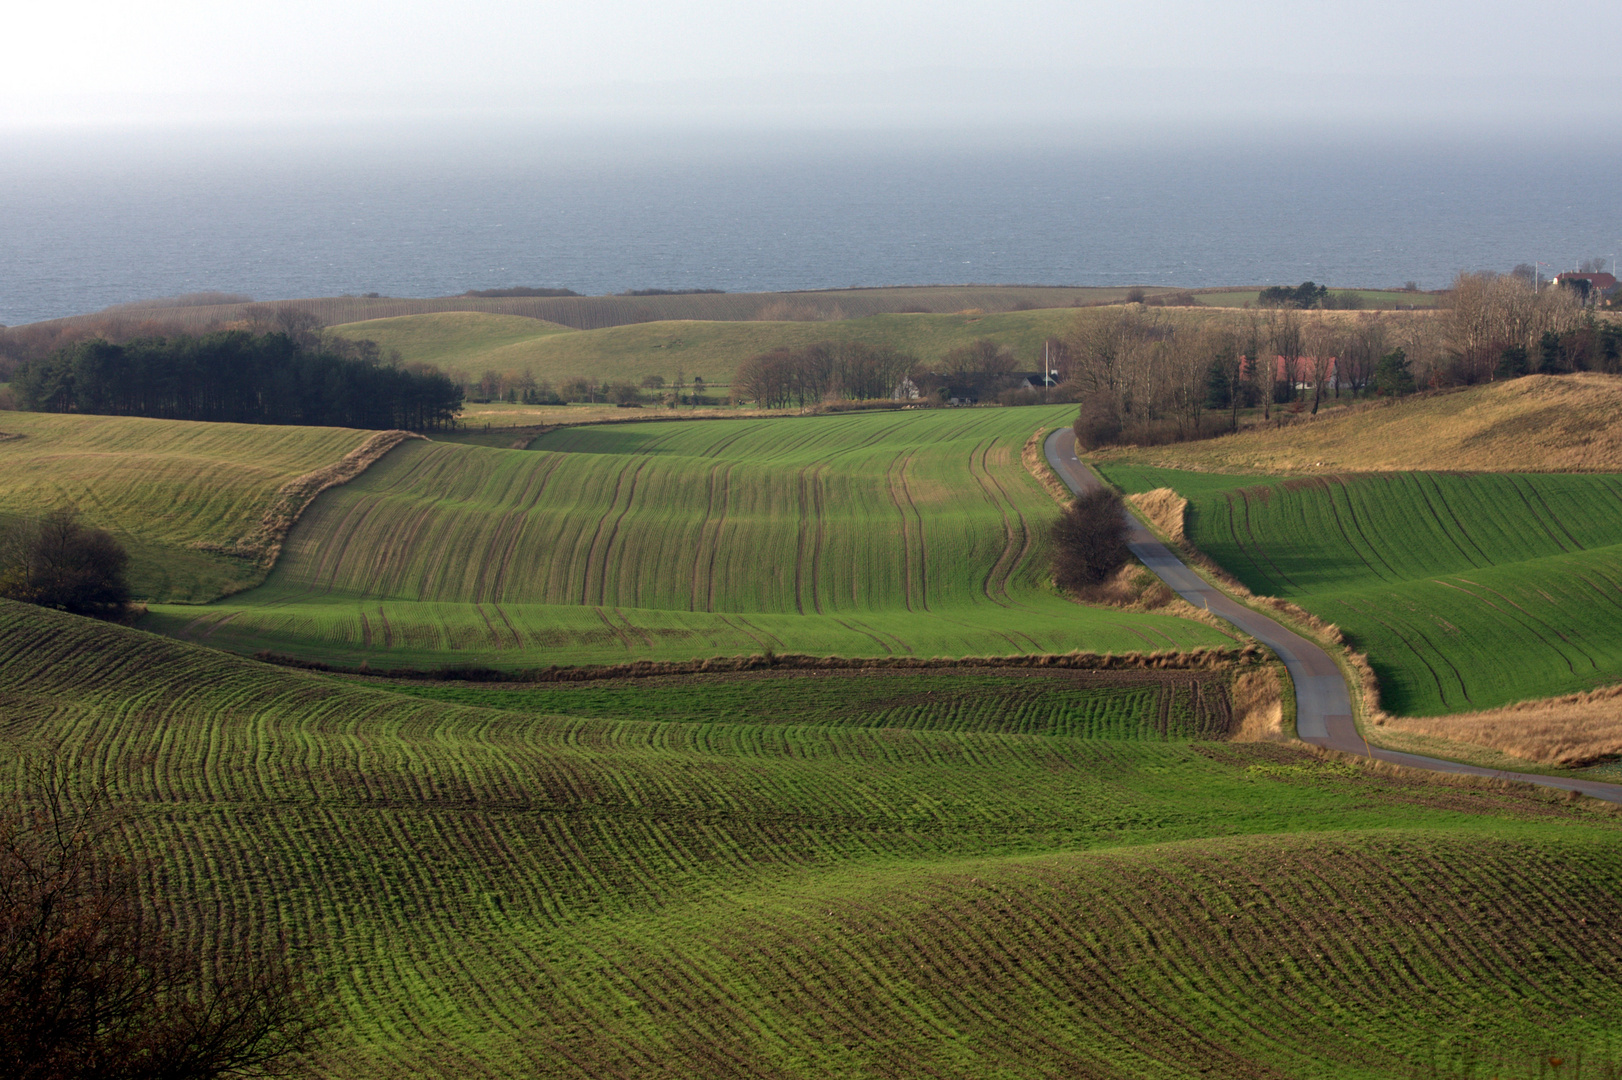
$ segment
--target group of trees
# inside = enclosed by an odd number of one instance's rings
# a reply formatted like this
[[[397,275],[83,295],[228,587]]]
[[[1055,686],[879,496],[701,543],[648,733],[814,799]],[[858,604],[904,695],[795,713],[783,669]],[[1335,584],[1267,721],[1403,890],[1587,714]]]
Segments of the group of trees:
[[[738,367],[731,389],[735,400],[749,400],[764,408],[814,405],[830,397],[857,400],[890,398],[898,384],[918,367],[916,358],[886,346],[872,346],[851,342],[821,342],[798,348],[781,348],[749,358]]]
[[[120,344],[98,339],[79,342],[18,368],[13,384],[20,407],[30,410],[230,422],[434,430],[452,426],[463,404],[463,388],[431,366],[407,365],[379,357],[376,344],[279,331],[256,334],[248,330],[229,330],[201,336],[137,339]]]
[[[732,386],[734,401],[752,401],[763,407],[807,406],[830,400],[875,400],[892,398],[904,380],[910,379],[922,400],[938,403],[957,396],[985,400],[1007,395],[1015,382],[1016,354],[1008,346],[983,338],[951,350],[933,364],[921,363],[916,357],[887,346],[873,346],[855,342],[821,342],[798,348],[781,348],[749,358],[737,369]]]
[[[1536,286],[1526,275],[1514,272],[1504,275],[1488,273],[1460,274],[1446,300],[1439,327],[1442,353],[1431,380],[1438,385],[1467,385],[1536,373],[1559,374],[1585,370],[1622,372],[1622,330],[1612,323],[1598,321],[1572,290]]]
[[[0,597],[84,615],[112,618],[123,616],[130,594],[125,574],[129,559],[126,551],[109,532],[82,524],[74,507],[59,507],[37,521],[21,520],[0,532]]]

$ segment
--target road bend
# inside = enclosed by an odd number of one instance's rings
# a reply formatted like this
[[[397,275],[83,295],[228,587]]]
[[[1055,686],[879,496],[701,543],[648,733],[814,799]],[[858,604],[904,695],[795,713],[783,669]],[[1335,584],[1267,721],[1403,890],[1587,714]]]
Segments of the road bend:
[[[1340,668],[1324,649],[1264,614],[1237,602],[1194,572],[1128,511],[1128,540],[1132,553],[1183,599],[1222,618],[1271,648],[1284,663],[1297,689],[1297,734],[1304,742],[1406,766],[1456,774],[1500,778],[1574,791],[1615,802],[1622,802],[1622,785],[1590,780],[1498,770],[1371,747],[1357,730],[1348,685]],[[1090,466],[1078,460],[1073,430],[1063,427],[1048,435],[1043,448],[1048,462],[1072,493],[1081,494],[1102,488],[1103,483]]]

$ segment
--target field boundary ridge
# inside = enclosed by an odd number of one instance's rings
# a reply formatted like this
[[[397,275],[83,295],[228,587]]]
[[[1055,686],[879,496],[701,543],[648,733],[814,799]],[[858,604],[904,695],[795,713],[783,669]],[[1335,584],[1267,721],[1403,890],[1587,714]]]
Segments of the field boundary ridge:
[[[392,449],[404,442],[425,437],[417,433],[397,429],[376,432],[338,461],[295,478],[280,487],[257,527],[230,546],[201,542],[190,545],[196,549],[253,560],[266,572],[273,567],[288,533],[316,497],[325,491],[353,480]]]
[[[937,657],[849,657],[767,653],[677,661],[634,661],[620,664],[565,666],[504,670],[475,665],[450,665],[436,669],[402,668],[378,669],[364,663],[357,666],[338,665],[262,650],[253,658],[273,665],[340,674],[407,680],[485,682],[561,682],[769,670],[942,670],[964,668],[1037,669],[1103,671],[1212,671],[1231,666],[1249,666],[1263,663],[1267,657],[1257,645],[1239,648],[1201,648],[1186,652],[1022,654],[995,656]]]

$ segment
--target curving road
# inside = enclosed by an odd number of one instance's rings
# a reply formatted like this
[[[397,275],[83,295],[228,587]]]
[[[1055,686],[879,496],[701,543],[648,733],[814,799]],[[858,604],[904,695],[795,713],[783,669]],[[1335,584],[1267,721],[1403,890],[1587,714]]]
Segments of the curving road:
[[[1622,802],[1622,785],[1572,778],[1545,776],[1471,766],[1445,760],[1370,747],[1357,730],[1347,684],[1338,665],[1321,647],[1261,613],[1244,606],[1200,577],[1152,534],[1137,518],[1128,512],[1128,538],[1132,553],[1189,603],[1208,610],[1270,647],[1284,662],[1297,689],[1297,734],[1305,742],[1416,768],[1521,781],[1579,792],[1614,802]],[[1048,436],[1043,447],[1049,464],[1072,492],[1081,494],[1104,486],[1092,469],[1077,458],[1073,430],[1062,427]]]

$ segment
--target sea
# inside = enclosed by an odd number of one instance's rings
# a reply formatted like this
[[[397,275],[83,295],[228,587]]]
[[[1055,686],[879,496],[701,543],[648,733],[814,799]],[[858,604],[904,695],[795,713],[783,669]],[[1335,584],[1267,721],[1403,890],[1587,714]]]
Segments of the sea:
[[[966,283],[1192,287],[1317,282],[1343,287],[1445,286],[1458,272],[1540,264],[1546,275],[1622,251],[1622,144],[1566,133],[1557,138],[1313,132],[1155,131],[1093,137],[1088,131],[574,131],[446,125],[436,129],[17,133],[0,140],[0,324],[15,325],[96,310],[114,304],[218,289],[263,300],[368,293],[415,298],[510,286],[565,287],[590,295],[651,288],[755,291]]]

